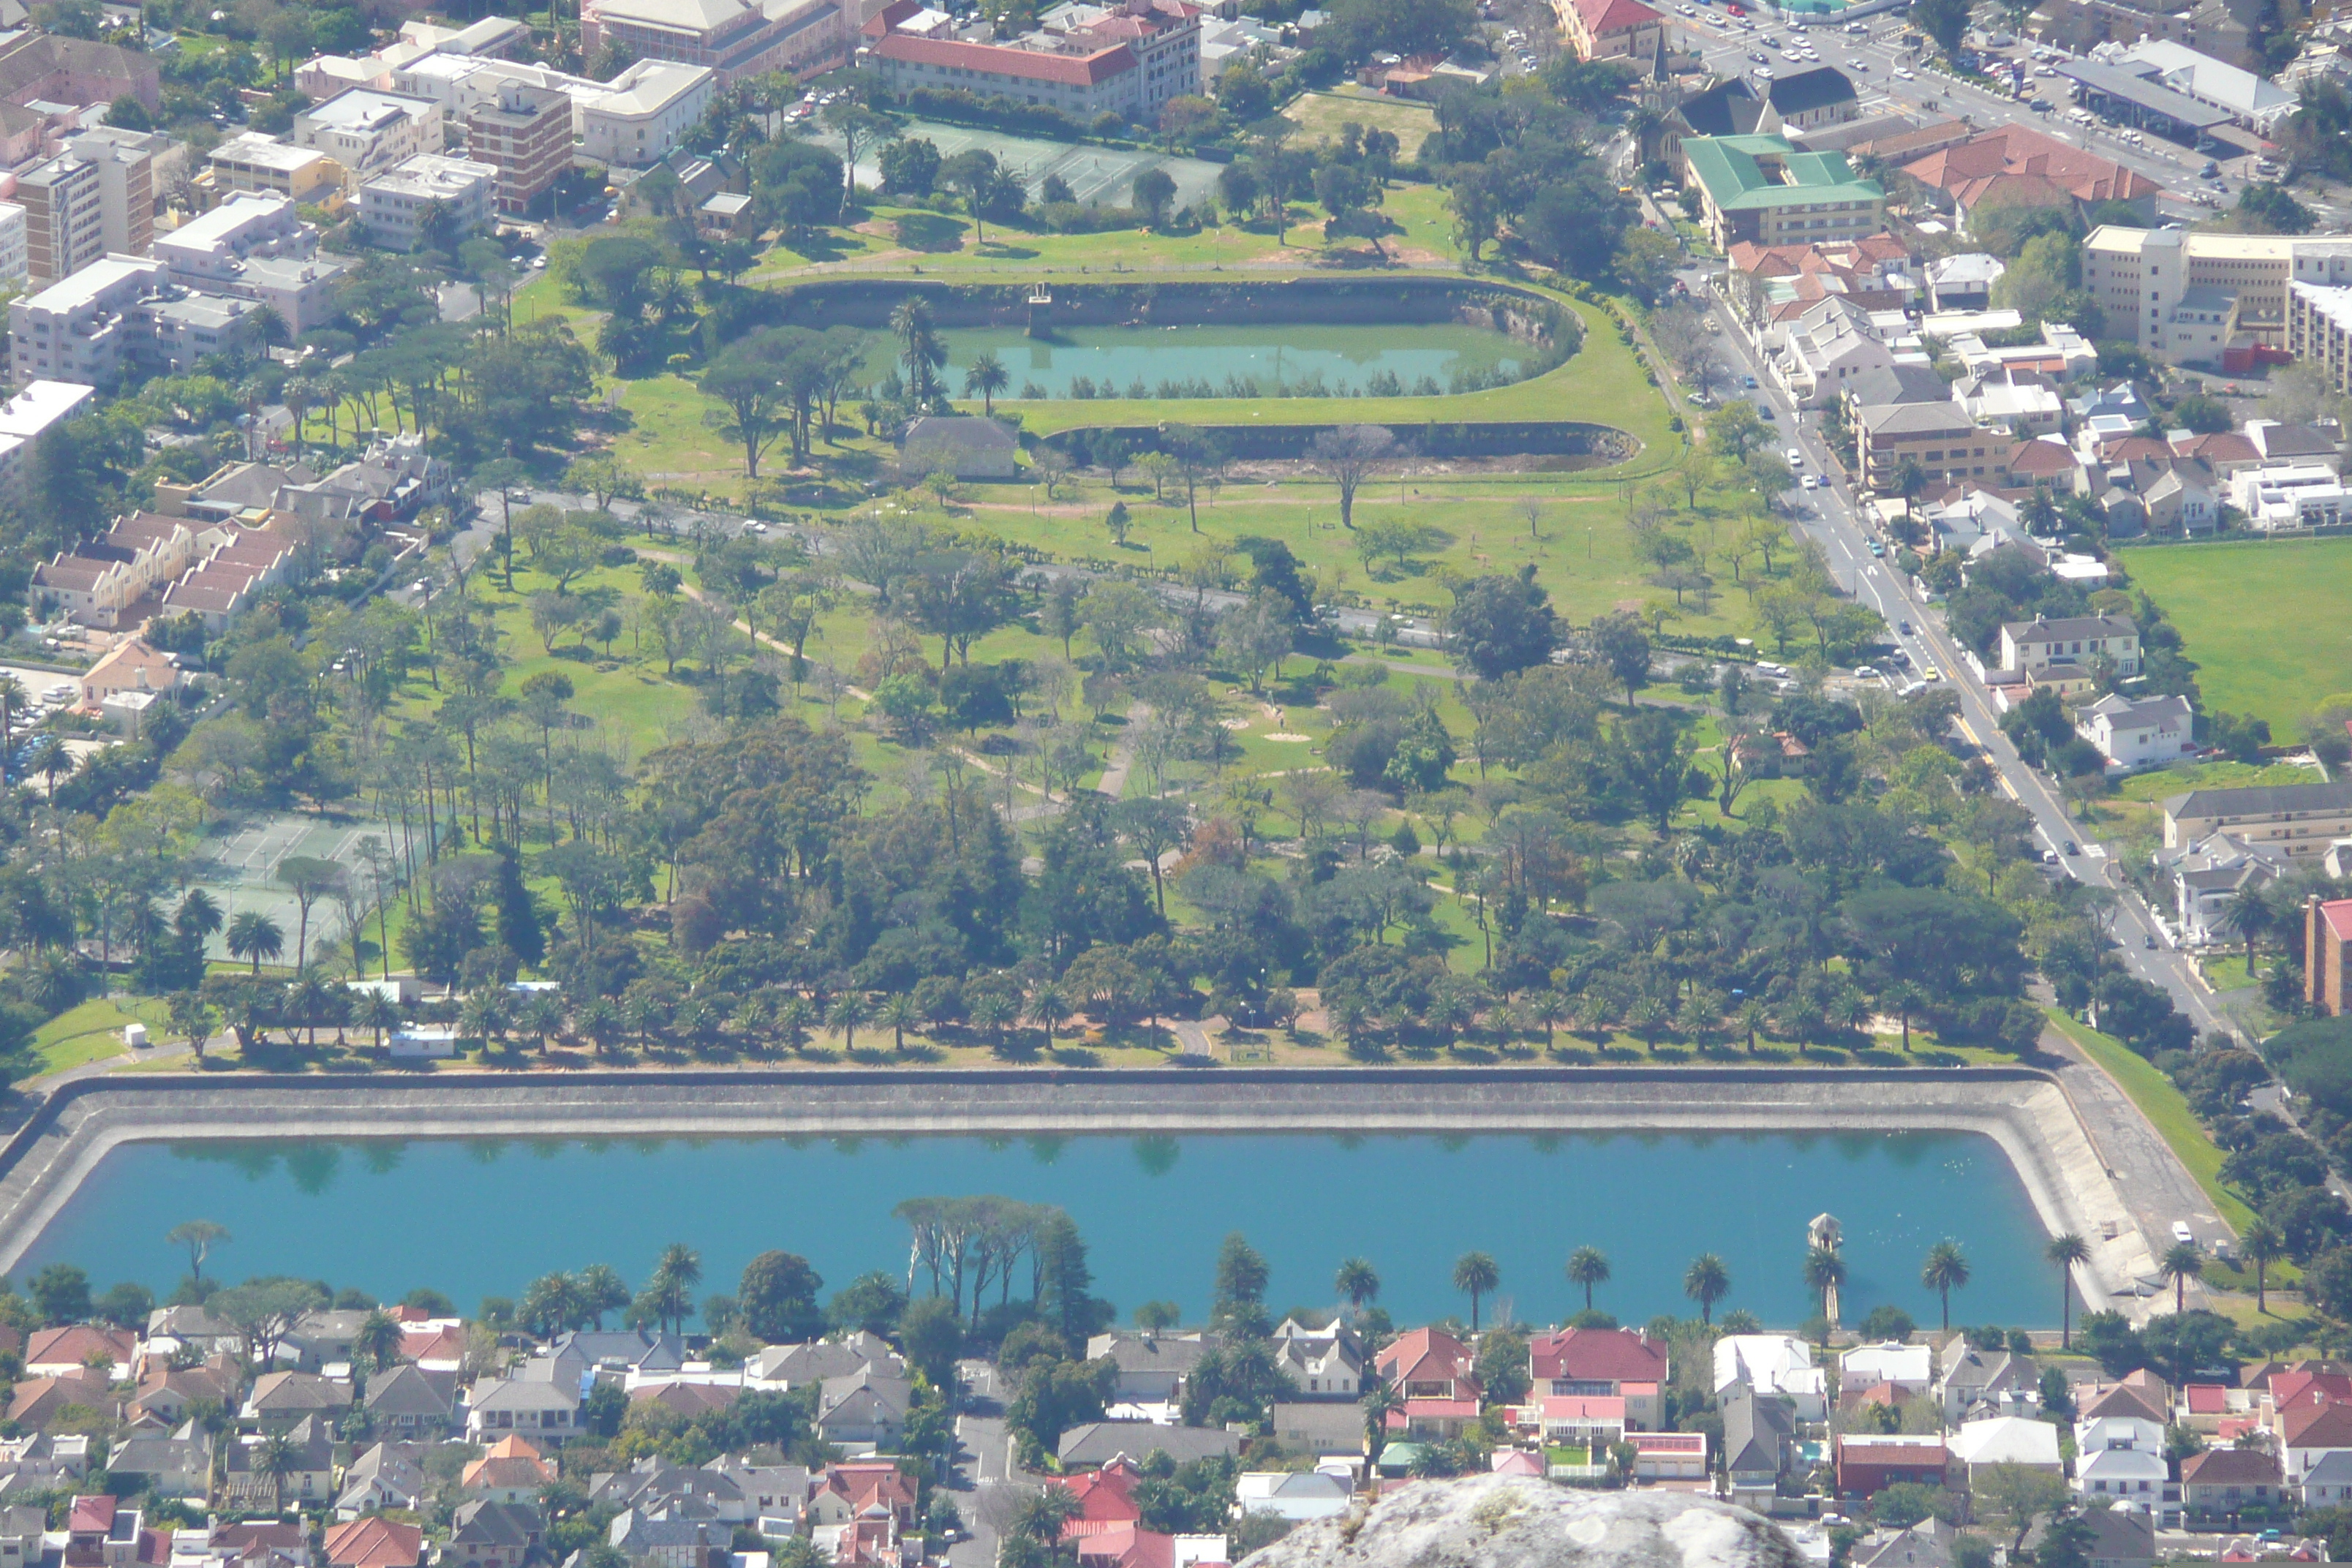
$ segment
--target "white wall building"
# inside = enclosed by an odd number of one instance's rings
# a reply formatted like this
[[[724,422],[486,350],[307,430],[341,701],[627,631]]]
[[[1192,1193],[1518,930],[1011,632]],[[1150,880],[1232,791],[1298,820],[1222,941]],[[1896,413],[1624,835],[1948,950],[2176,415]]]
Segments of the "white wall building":
[[[12,379],[21,386],[37,380],[68,381],[95,387],[115,384],[142,329],[132,319],[141,298],[164,287],[169,270],[162,262],[129,257],[108,257],[37,293],[9,301]]]
[[[29,259],[26,216],[25,207],[13,202],[0,202],[0,286],[23,286],[29,279]]]
[[[331,289],[347,268],[343,261],[319,255],[317,228],[299,218],[295,200],[278,192],[239,192],[156,242],[153,254],[170,267],[173,279],[190,288],[248,300],[275,309],[292,333],[299,335],[332,315]]]
[[[2245,514],[2249,526],[2263,531],[2291,531],[2352,521],[2352,506],[2347,506],[2347,492],[2335,470],[2324,464],[2293,464],[2243,470],[2231,477],[2231,502]]]
[[[361,184],[359,192],[361,221],[375,242],[393,248],[413,249],[418,242],[425,208],[436,202],[448,211],[460,233],[472,233],[490,224],[496,197],[498,171],[491,165],[439,154],[419,154]]]
[[[32,444],[58,422],[70,417],[95,395],[95,388],[79,384],[36,380],[0,405],[0,479],[12,473]]]
[[[2231,372],[2250,367],[2252,347],[2284,347],[2289,285],[2296,281],[2328,287],[2352,286],[2352,237],[2189,234],[2179,229],[2141,229],[2106,226],[2094,230],[2082,244],[2083,287],[2105,310],[2109,332],[2170,363],[2206,365]]]
[[[2110,694],[2077,710],[2076,731],[2108,759],[2109,773],[2119,773],[2175,761],[2194,753],[2193,710],[2186,697],[2167,696],[2133,700]]]
[[[297,145],[326,153],[358,178],[392,166],[419,153],[440,151],[441,115],[432,100],[367,88],[353,88],[299,113],[294,120],[294,140]]]

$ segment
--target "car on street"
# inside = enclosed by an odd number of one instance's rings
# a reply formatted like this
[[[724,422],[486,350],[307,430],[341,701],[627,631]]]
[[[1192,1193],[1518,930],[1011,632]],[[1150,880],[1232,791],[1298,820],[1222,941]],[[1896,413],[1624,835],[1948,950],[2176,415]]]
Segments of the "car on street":
[[[1903,80],[1916,80],[1916,73],[1907,67],[1898,66],[1894,68],[1894,75]]]
[[[2144,946],[2149,950],[2156,950],[2158,946],[2157,939],[2153,934],[2148,934],[2144,939]]]
[[[1774,79],[1774,73],[1769,66],[1758,65],[1750,67],[1750,74],[1758,79],[1769,81]]]
[[[1759,382],[1753,374],[1745,374],[1742,379],[1743,387],[1752,390],[1759,388]]]
[[[1901,634],[1907,637],[1915,635],[1913,624],[1907,620],[1904,620],[1899,623],[1899,629]]]
[[[1758,64],[1769,63],[1769,57],[1760,50],[1750,50],[1747,57],[1751,62]]]
[[[1921,675],[1922,679],[1927,681],[1937,681],[1942,679],[1939,668],[1932,664],[1922,668]]]
[[[1805,460],[1802,451],[1799,447],[1792,447],[1785,450],[1784,459],[1791,468],[1802,468]]]
[[[1801,489],[1807,490],[1820,489],[1822,481],[1818,476],[1809,472],[1801,476],[1800,481]]]
[[[1849,59],[1847,63],[1847,68],[1855,72],[1866,74],[1871,69],[1867,62],[1858,59]]]
[[[1870,553],[1874,557],[1883,558],[1887,554],[1886,545],[1882,541],[1873,540],[1869,545]]]

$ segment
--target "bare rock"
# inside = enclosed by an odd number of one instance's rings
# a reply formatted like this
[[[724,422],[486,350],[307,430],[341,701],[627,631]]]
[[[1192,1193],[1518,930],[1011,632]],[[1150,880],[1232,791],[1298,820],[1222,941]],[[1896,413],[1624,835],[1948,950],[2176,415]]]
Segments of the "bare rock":
[[[1339,1518],[1306,1525],[1246,1558],[1245,1568],[1798,1568],[1799,1553],[1775,1525],[1748,1510],[1690,1494],[1664,1492],[1600,1492],[1566,1489],[1532,1478],[1485,1476],[1451,1480],[1426,1480],[1401,1489]]]

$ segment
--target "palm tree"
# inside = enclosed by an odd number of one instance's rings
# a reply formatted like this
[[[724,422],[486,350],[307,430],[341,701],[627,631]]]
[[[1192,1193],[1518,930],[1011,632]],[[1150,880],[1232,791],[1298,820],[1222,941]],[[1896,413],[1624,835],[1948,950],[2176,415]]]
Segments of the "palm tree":
[[[1045,1032],[1046,1049],[1053,1049],[1055,1030],[1059,1022],[1070,1016],[1071,1005],[1066,992],[1057,984],[1048,983],[1038,986],[1030,997],[1027,1005],[1027,1015],[1031,1021],[1039,1024]]]
[[[2268,900],[2259,886],[2248,885],[2228,899],[2221,912],[2223,922],[2240,936],[2244,943],[2248,971],[2252,976],[2256,942],[2273,929],[2276,917]]]
[[[355,1353],[364,1356],[372,1368],[381,1371],[399,1362],[403,1340],[401,1326],[379,1309],[370,1312],[354,1335],[352,1348]]]
[[[878,1022],[893,1029],[895,1048],[903,1054],[907,1029],[919,1025],[922,1020],[921,1010],[910,994],[900,992],[887,999],[878,1015]]]
[[[15,748],[10,734],[16,716],[30,703],[29,693],[15,676],[0,676],[0,788],[5,788],[7,781],[6,763]]]
[[[2176,1289],[2176,1315],[2185,1311],[2185,1285],[2189,1279],[2201,1277],[2205,1264],[2204,1254],[2194,1241],[2178,1243],[2168,1248],[2159,1259],[2159,1277],[2171,1280]]]
[[[502,1040],[510,1024],[503,991],[492,987],[485,987],[468,994],[461,1009],[459,1022],[461,1031],[467,1037],[479,1040],[486,1050]]]
[[[674,1317],[681,1332],[685,1318],[690,1313],[691,1289],[701,1281],[702,1274],[698,1252],[685,1243],[672,1243],[662,1250],[647,1289],[660,1305],[665,1323]]]
[[[867,1003],[863,994],[846,989],[835,1000],[827,1016],[827,1026],[843,1037],[845,1049],[854,1049],[855,1029],[867,1016]]]
[[[583,1313],[595,1331],[602,1331],[604,1313],[625,1308],[630,1301],[630,1293],[618,1273],[610,1265],[599,1263],[583,1269],[577,1277]]]
[[[992,1049],[1001,1050],[1004,1043],[1005,1030],[1017,1017],[1018,1008],[1013,999],[993,989],[982,992],[970,1005],[971,1022],[989,1035]]]
[[[270,1480],[273,1490],[273,1511],[282,1512],[284,1481],[297,1467],[298,1457],[290,1440],[283,1432],[267,1436],[255,1451],[253,1464],[255,1470]]]
[[[225,917],[219,904],[202,889],[192,889],[184,896],[174,913],[173,927],[179,933],[206,940],[221,930]]]
[[[553,993],[541,992],[534,994],[526,1001],[521,1010],[519,1023],[523,1032],[530,1036],[541,1055],[546,1052],[550,1038],[562,1033],[565,1023],[565,1010],[561,997]]]
[[[1545,1046],[1547,1052],[1554,1048],[1556,1029],[1559,1024],[1573,1016],[1574,1005],[1570,999],[1556,990],[1547,989],[1536,993],[1527,1000],[1527,1015],[1543,1026],[1545,1037]]]
[[[984,416],[992,415],[992,395],[1009,385],[1009,372],[994,351],[985,351],[976,357],[967,371],[964,379],[964,393],[967,397],[977,392],[983,397]]]
[[[1718,1256],[1706,1252],[1695,1258],[1686,1269],[1684,1279],[1685,1294],[1701,1306],[1703,1326],[1711,1326],[1712,1307],[1727,1295],[1730,1285],[1729,1272]]]
[[[215,1020],[214,1010],[196,991],[183,991],[173,994],[168,1000],[168,1023],[172,1035],[185,1041],[199,1063],[203,1062],[205,1047],[211,1037]]]
[[[1480,1300],[1483,1295],[1495,1289],[1499,1285],[1499,1268],[1490,1255],[1476,1250],[1464,1255],[1457,1260],[1452,1275],[1454,1287],[1470,1295],[1472,1310],[1471,1331],[1475,1335],[1478,1330]]]
[[[1388,1417],[1403,1410],[1403,1400],[1389,1384],[1378,1377],[1367,1377],[1364,1382],[1359,1402],[1363,1416],[1367,1453],[1371,1460],[1377,1460],[1387,1440]]]
[[[1909,982],[1896,981],[1880,993],[1879,1005],[1897,1016],[1902,1035],[1902,1047],[1906,1053],[1912,1050],[1911,1019],[1920,1006],[1924,994],[1920,988]]]
[[[1831,1248],[1817,1246],[1810,1247],[1803,1268],[1804,1282],[1820,1297],[1822,1316],[1826,1320],[1829,1309],[1828,1299],[1831,1292],[1843,1286],[1847,1278],[1847,1269],[1841,1256]]]
[[[1946,1239],[1934,1244],[1923,1263],[1921,1279],[1923,1285],[1939,1292],[1943,1331],[1949,1332],[1949,1294],[1954,1288],[1964,1288],[1970,1280],[1970,1268],[1956,1241]]]
[[[226,940],[226,951],[233,956],[246,956],[250,959],[252,975],[257,979],[259,964],[265,957],[274,962],[283,953],[283,929],[268,916],[248,910],[239,913],[230,921]]]
[[[780,1037],[787,1049],[796,1052],[806,1045],[814,1017],[814,1010],[806,998],[794,994],[776,1013],[776,1025]]]
[[[2067,1232],[2053,1238],[2044,1251],[2046,1258],[2057,1267],[2061,1277],[2062,1304],[2062,1350],[2071,1346],[2071,1331],[2072,1268],[2088,1260],[2090,1250],[2084,1239],[2078,1233]]]
[[[1582,1287],[1585,1299],[1585,1310],[1589,1312],[1593,1310],[1593,1292],[1595,1286],[1611,1279],[1611,1267],[1605,1255],[1591,1246],[1580,1246],[1573,1250],[1566,1263],[1566,1273],[1571,1283]]]
[[[1654,998],[1645,995],[1637,999],[1625,1012],[1624,1023],[1642,1038],[1646,1051],[1654,1054],[1656,1032],[1667,1016],[1664,1007]]]
[[[2264,1218],[2258,1216],[2247,1226],[2241,1238],[2242,1251],[2256,1266],[2258,1312],[2267,1314],[2266,1297],[2266,1271],[2268,1264],[2284,1255],[2286,1249],[2284,1238],[2279,1230]]]
[[[54,735],[47,735],[37,742],[27,761],[28,771],[44,777],[47,802],[53,805],[55,801],[55,788],[58,778],[74,772],[75,761],[59,738]]]
[[[351,1020],[354,1026],[370,1029],[373,1033],[375,1047],[380,1051],[383,1048],[387,1033],[399,1027],[402,1021],[398,1005],[391,995],[380,991],[373,991],[361,994]]]
[[[1748,1052],[1752,1057],[1757,1051],[1759,1033],[1767,1026],[1769,1020],[1768,1010],[1760,1000],[1751,998],[1741,1005],[1735,1016],[1736,1025],[1745,1035]]]
[[[1361,1258],[1351,1257],[1340,1264],[1335,1276],[1334,1291],[1345,1299],[1360,1313],[1365,1305],[1376,1299],[1381,1289],[1381,1280],[1370,1264]]]

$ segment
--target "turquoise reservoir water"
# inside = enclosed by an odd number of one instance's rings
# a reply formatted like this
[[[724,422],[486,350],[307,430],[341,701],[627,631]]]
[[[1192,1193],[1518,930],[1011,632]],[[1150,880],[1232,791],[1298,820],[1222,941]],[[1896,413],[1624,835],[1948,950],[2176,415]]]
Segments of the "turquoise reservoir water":
[[[961,396],[965,370],[983,350],[996,353],[1011,376],[1004,396],[1019,396],[1027,384],[1054,398],[1068,397],[1081,377],[1102,395],[1128,395],[1139,381],[1147,396],[1161,395],[1161,382],[1184,384],[1191,395],[1274,395],[1277,383],[1292,389],[1318,385],[1330,393],[1391,392],[1384,378],[1394,377],[1401,392],[1452,390],[1457,376],[1498,373],[1514,379],[1530,351],[1496,331],[1454,323],[1410,323],[1376,327],[1291,325],[1073,328],[1049,341],[1028,338],[1017,331],[959,330],[944,333],[950,357],[948,384]],[[1257,384],[1255,394],[1230,383]]]
[[[992,1194],[1067,1208],[1089,1244],[1097,1289],[1127,1313],[1146,1299],[1174,1300],[1192,1320],[1205,1310],[1220,1238],[1241,1230],[1271,1263],[1270,1309],[1329,1302],[1334,1267],[1349,1255],[1370,1258],[1385,1282],[1381,1300],[1402,1322],[1466,1310],[1448,1282],[1454,1259],[1475,1247],[1496,1257],[1513,1310],[1530,1321],[1554,1321],[1580,1306],[1561,1272],[1571,1248],[1597,1245],[1614,1268],[1595,1303],[1629,1321],[1693,1310],[1679,1284],[1691,1257],[1716,1251],[1734,1279],[1728,1300],[1775,1324],[1797,1324],[1811,1312],[1800,1278],[1805,1222],[1828,1210],[1845,1226],[1848,1321],[1887,1300],[1932,1323],[1936,1299],[1917,1282],[1921,1258],[1940,1238],[1961,1243],[1976,1277],[1954,1300],[1955,1321],[2037,1326],[2056,1318],[2054,1276],[2040,1257],[2046,1237],[2012,1168],[1990,1140],[1961,1133],[1429,1138],[1280,1135],[1155,1138],[815,1140],[222,1142],[126,1145],[110,1154],[29,1252],[18,1278],[52,1260],[81,1265],[100,1287],[131,1279],[168,1291],[185,1266],[163,1235],[182,1220],[207,1217],[233,1232],[210,1266],[227,1278],[288,1272],[394,1299],[420,1285],[443,1289],[468,1310],[485,1294],[516,1296],[534,1276],[604,1261],[637,1284],[663,1245],[681,1239],[702,1249],[705,1290],[729,1291],[751,1255],[773,1247],[805,1254],[834,1288],[871,1268],[904,1274],[908,1240],[890,1209],[907,1196]]]

